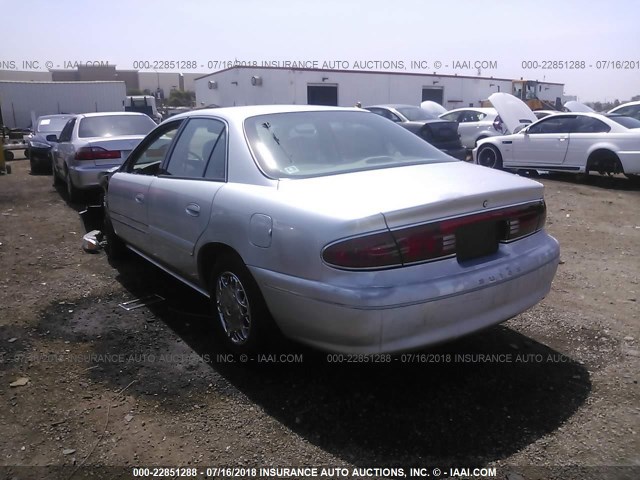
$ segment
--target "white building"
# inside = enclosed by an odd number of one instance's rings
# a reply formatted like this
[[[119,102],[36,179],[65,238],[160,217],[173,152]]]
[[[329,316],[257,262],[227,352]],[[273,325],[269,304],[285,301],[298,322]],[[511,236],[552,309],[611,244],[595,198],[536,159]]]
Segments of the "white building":
[[[497,91],[512,93],[512,79],[446,75],[348,70],[304,69],[292,69],[273,67],[234,67],[200,77],[195,80],[196,101],[198,105],[214,105],[225,106],[265,104],[311,104],[345,106],[353,106],[359,102],[364,106],[373,104],[398,103],[417,105],[426,100],[436,101],[448,109],[470,106],[479,106],[481,101]],[[539,82],[538,98],[555,104],[557,98],[562,103],[564,84]]]

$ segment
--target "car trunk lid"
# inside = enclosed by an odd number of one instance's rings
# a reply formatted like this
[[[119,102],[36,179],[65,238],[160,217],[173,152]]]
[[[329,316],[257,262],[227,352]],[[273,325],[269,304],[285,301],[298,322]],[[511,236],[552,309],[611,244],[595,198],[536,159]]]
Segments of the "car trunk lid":
[[[328,216],[355,220],[383,214],[390,229],[446,218],[475,213],[507,206],[539,200],[543,197],[543,186],[539,183],[528,179],[462,162],[443,162],[438,163],[372,170],[353,173],[297,180],[281,180],[278,187],[288,203],[301,205]]]
[[[96,166],[109,165],[117,165],[122,164],[129,154],[145,136],[139,135],[131,135],[129,136],[107,137],[97,137],[85,138],[86,143],[83,148],[97,148],[109,151],[119,151],[120,155],[116,158],[94,159],[93,161]]]

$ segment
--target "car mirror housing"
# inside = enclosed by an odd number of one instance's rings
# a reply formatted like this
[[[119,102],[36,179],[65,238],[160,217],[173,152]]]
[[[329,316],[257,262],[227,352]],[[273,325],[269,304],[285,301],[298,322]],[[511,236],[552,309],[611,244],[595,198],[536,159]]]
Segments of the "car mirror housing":
[[[53,134],[50,134],[46,136],[46,140],[50,142],[58,142],[58,138],[57,135]]]

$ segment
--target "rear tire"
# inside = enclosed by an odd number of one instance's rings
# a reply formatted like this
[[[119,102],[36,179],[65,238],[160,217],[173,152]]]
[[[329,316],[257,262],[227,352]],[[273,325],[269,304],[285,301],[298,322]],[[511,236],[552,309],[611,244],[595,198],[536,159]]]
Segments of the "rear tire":
[[[224,344],[225,348],[235,353],[242,354],[256,353],[268,343],[268,339],[274,332],[273,321],[257,284],[249,271],[239,257],[233,256],[225,256],[216,262],[212,270],[209,285],[214,330],[216,335]]]
[[[491,145],[483,145],[478,152],[478,163],[483,166],[490,168],[497,169],[502,169],[503,167],[502,159],[501,155],[499,151],[495,146]]]
[[[70,175],[67,170],[65,181],[66,179],[66,187],[68,199],[71,203],[80,203],[82,199],[82,192],[78,188],[74,186]]]
[[[63,183],[57,170],[55,167],[54,159],[52,157],[51,160],[51,168],[53,176],[53,185],[54,187],[59,186]]]

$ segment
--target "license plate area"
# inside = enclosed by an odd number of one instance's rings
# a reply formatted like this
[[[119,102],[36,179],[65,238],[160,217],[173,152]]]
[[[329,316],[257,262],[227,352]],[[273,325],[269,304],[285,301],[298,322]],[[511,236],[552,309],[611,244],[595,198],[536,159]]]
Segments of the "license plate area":
[[[499,244],[499,222],[491,221],[480,222],[460,227],[456,232],[456,255],[459,262],[470,260],[490,255],[497,252]]]

